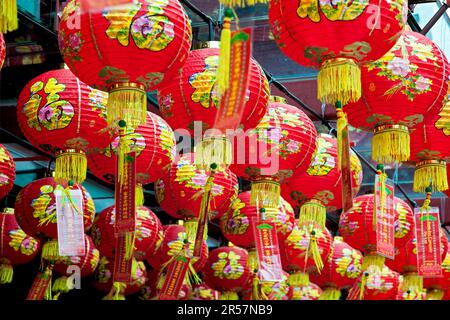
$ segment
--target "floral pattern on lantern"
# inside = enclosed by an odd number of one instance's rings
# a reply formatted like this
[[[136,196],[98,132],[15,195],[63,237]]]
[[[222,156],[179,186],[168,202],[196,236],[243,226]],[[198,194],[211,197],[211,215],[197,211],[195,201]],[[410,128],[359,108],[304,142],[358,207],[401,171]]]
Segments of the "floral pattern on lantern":
[[[0,144],[0,200],[10,192],[14,185],[15,177],[15,165],[14,161],[12,157],[6,148],[6,147]]]
[[[397,294],[400,282],[400,276],[397,272],[393,271],[384,265],[381,270],[377,268],[372,268],[366,277],[365,281],[365,285],[363,293],[362,298],[360,293],[361,285],[361,277],[366,275],[361,275],[358,281],[350,290],[347,300],[360,300],[360,297],[363,300],[394,300]]]

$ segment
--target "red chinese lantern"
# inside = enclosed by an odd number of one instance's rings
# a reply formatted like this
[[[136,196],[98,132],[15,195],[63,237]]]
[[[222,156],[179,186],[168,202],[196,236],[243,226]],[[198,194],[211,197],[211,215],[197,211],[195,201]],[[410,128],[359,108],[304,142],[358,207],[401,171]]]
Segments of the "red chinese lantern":
[[[292,292],[292,296],[291,300],[319,300],[319,299],[322,294],[322,289],[317,285],[311,282],[307,283],[309,284],[303,285],[297,285],[293,286],[291,285]]]
[[[383,56],[395,43],[406,22],[407,6],[407,1],[365,1],[336,3],[328,1],[304,1],[272,0],[269,9],[269,19],[275,40],[282,51],[293,60],[303,66],[311,66],[319,69],[318,80],[318,100],[333,104],[337,101],[341,101],[344,105],[350,101],[357,101],[361,95],[360,70],[359,65],[366,62],[375,60]]]
[[[362,98],[357,103],[346,105],[345,110],[350,124],[357,128],[374,132],[372,144],[372,158],[379,163],[386,163],[408,161],[410,157],[410,145],[409,128],[413,128],[422,122],[426,122],[426,118],[435,116],[441,107],[448,86],[447,81],[449,70],[448,64],[444,54],[430,39],[416,32],[404,31],[394,47],[380,59],[364,66],[362,70]]]
[[[181,156],[173,163],[169,173],[155,183],[155,191],[157,200],[163,210],[173,217],[180,219],[195,219],[199,217],[202,199],[210,172],[197,168],[195,164],[194,154],[186,154]],[[210,200],[210,209],[209,214],[212,219],[218,218],[224,214],[229,208],[231,202],[236,197],[238,189],[237,177],[227,168],[223,165],[217,167],[212,186]]]
[[[245,288],[247,283],[251,280],[252,276],[250,268],[247,263],[248,257],[248,251],[242,248],[234,246],[230,247],[220,247],[213,250],[210,253],[203,273],[205,282],[210,287],[221,292],[220,300],[239,300],[238,293],[240,292]]]
[[[104,257],[102,257],[99,262],[98,266],[94,274],[94,279],[93,286],[98,290],[105,292],[110,292],[113,285],[113,281],[114,260]],[[132,265],[131,284],[127,285],[125,289],[119,296],[117,300],[125,300],[125,296],[131,295],[137,293],[145,285],[146,281],[146,268],[144,262],[140,261],[138,262],[133,258],[132,262],[133,266]]]
[[[307,219],[313,219],[325,226],[326,212],[336,211],[342,208],[342,188],[341,171],[338,165],[338,160],[337,139],[327,134],[320,134],[317,138],[317,146],[316,151],[312,158],[307,171],[294,172],[293,178],[286,182],[282,189],[282,194],[292,206],[300,206],[300,217]],[[352,191],[354,197],[358,192],[363,179],[361,162],[355,153],[351,150]]]
[[[427,289],[427,293],[426,300],[442,300],[444,296],[446,290],[450,289],[450,251],[447,251],[445,258],[442,262],[441,266],[442,268],[443,277],[429,278],[423,278],[423,286]]]
[[[143,185],[154,182],[168,172],[171,164],[175,156],[176,143],[173,131],[167,123],[159,116],[147,111],[147,120],[145,124],[141,125],[135,130],[127,128],[125,137],[132,147],[130,148],[136,152],[136,180],[138,184]],[[111,144],[105,149],[100,152],[92,154],[88,156],[88,166],[94,175],[105,182],[112,183],[115,181],[116,155],[120,140],[119,136],[115,135]]]
[[[5,60],[6,52],[6,46],[3,34],[0,31],[0,70],[3,66],[3,64]]]
[[[148,256],[152,256],[155,252],[162,229],[162,224],[156,215],[149,209],[143,206],[136,207],[136,229],[134,235],[134,256],[137,261],[144,261]],[[95,244],[99,250],[101,255],[111,258],[114,258],[116,246],[115,227],[115,206],[113,205],[100,212],[96,217],[91,233]]]
[[[282,281],[260,281],[260,289],[261,293],[260,294],[261,298],[256,300],[266,300],[275,301],[279,300],[283,301],[292,299],[293,289],[288,285],[289,274],[283,271]],[[253,288],[251,288],[251,284],[249,282],[248,288],[244,291],[242,295],[244,300],[255,300],[253,294]]]
[[[340,290],[352,287],[360,275],[361,274],[363,257],[359,251],[353,248],[343,241],[342,237],[334,237],[332,251],[329,256],[328,260],[324,261],[324,268],[320,274],[314,273],[310,274],[311,281],[319,285],[323,290],[323,294],[320,298],[320,300],[339,300],[341,294]]]
[[[192,32],[189,20],[181,4],[176,0],[138,0],[123,6],[113,6],[98,8],[93,1],[86,0],[72,0],[66,5],[61,18],[59,33],[59,42],[60,50],[67,65],[81,80],[98,89],[109,92],[108,111],[108,123],[113,124],[120,120],[124,120],[133,128],[146,122],[146,92],[157,88],[169,71],[174,72],[183,65],[189,53]],[[73,26],[73,21],[79,22]]]
[[[255,247],[255,238],[253,228],[254,224],[259,222],[254,220],[262,217],[262,213],[258,212],[258,208],[250,204],[250,192],[246,191],[239,194],[237,198],[234,200],[226,214],[221,217],[220,226],[222,233],[226,239],[236,245],[247,248]],[[266,208],[264,214],[264,221],[274,223],[276,228],[279,242],[283,242],[293,230],[295,222],[295,216],[294,211],[290,205],[281,197],[278,208]]]
[[[19,226],[14,215],[14,209],[7,208],[2,212],[0,212],[0,226],[1,224],[0,233],[0,284],[12,283],[13,275],[13,266],[15,265],[28,263],[33,260],[40,248],[40,241],[26,234]]]
[[[282,102],[282,98],[274,97],[270,103],[266,114],[256,128],[250,131],[243,137],[237,137],[234,150],[234,162],[229,168],[240,177],[244,177],[252,181],[251,203],[255,205],[257,200],[262,202],[263,207],[278,208],[280,191],[280,183],[286,179],[292,177],[294,169],[305,172],[316,147],[316,137],[317,133],[313,123],[300,109]]]
[[[143,300],[158,300],[159,298],[160,290],[165,280],[165,276],[161,277],[159,270],[153,269],[147,272],[147,277],[146,284],[141,289],[141,293],[140,298]],[[177,300],[190,300],[189,296],[191,295],[192,291],[190,287],[184,282],[181,287]]]
[[[49,177],[34,181],[25,186],[19,193],[16,199],[15,208],[15,216],[20,227],[29,235],[40,237],[46,237],[54,239],[58,239],[56,209],[55,190],[63,190],[68,187],[71,190],[81,189],[83,197],[83,216],[84,228],[87,233],[93,222],[95,214],[95,207],[92,198],[83,186],[75,184],[71,187],[65,184],[57,184],[54,178]]]
[[[6,148],[0,143],[0,200],[4,197],[10,192],[14,185],[15,177],[15,165],[14,161],[12,157]]]
[[[17,117],[21,130],[27,139],[36,147],[46,152],[56,156],[55,179],[70,179],[77,184],[85,181],[87,164],[85,154],[89,153],[98,148],[105,148],[111,140],[106,121],[106,107],[107,95],[103,92],[91,88],[79,80],[70,70],[64,69],[60,70],[53,70],[42,74],[30,81],[22,91],[18,99],[17,108]]]
[[[195,285],[189,292],[188,296],[188,300],[219,300],[220,294],[220,292],[216,290],[212,289],[208,286],[204,284],[199,284],[201,285]]]
[[[383,265],[382,268],[371,268],[363,273],[351,289],[346,300],[395,300],[400,282],[400,275],[396,272]],[[364,290],[360,290],[362,286]]]

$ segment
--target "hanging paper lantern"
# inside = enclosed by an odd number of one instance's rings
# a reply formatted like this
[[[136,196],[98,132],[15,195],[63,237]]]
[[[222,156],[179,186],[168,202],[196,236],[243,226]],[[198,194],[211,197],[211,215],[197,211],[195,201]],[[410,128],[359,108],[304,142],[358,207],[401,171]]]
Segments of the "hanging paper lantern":
[[[280,98],[273,97],[269,105],[266,115],[256,128],[250,131],[243,137],[237,137],[234,150],[234,161],[230,168],[237,176],[252,180],[251,203],[256,204],[257,199],[266,207],[278,208],[280,189],[280,183],[293,176],[293,170],[306,171],[307,167],[316,147],[316,130],[313,123],[304,112],[297,108],[280,101]]]
[[[394,1],[377,1],[373,0],[348,3],[344,2],[336,3],[329,2],[309,1],[272,0],[269,9],[269,18],[274,38],[281,50],[291,59],[303,66],[310,66],[319,69],[318,80],[318,100],[333,104],[337,101],[341,101],[344,105],[350,101],[356,102],[361,96],[360,70],[359,65],[366,62],[378,59],[384,55],[395,43],[406,22],[407,8],[407,2],[402,0]]]
[[[363,273],[350,291],[347,300],[395,300],[400,282],[400,275],[396,272],[383,265],[382,269],[372,268],[368,271]],[[364,285],[364,289],[361,294],[361,285],[362,281]]]
[[[177,159],[172,165],[169,173],[155,183],[155,192],[157,200],[163,210],[171,216],[179,219],[184,218],[184,219],[197,218],[200,212],[202,198],[207,180],[210,172],[196,168],[194,158],[194,154],[184,154]],[[212,219],[218,218],[224,214],[228,209],[231,203],[236,196],[238,191],[238,184],[237,177],[228,169],[224,166],[218,166],[214,177],[212,190],[210,200],[210,209],[209,214]]]
[[[353,248],[343,241],[342,237],[334,237],[332,251],[329,256],[328,260],[324,261],[324,268],[320,274],[314,272],[310,274],[311,281],[319,285],[323,290],[323,294],[319,300],[339,300],[341,294],[340,290],[352,287],[360,275],[361,274],[363,257],[359,251]]]
[[[143,206],[136,207],[136,225],[134,245],[134,256],[137,261],[142,261],[154,254],[160,236],[159,234],[162,229],[162,225],[158,217],[149,209]],[[110,258],[114,258],[116,246],[115,227],[115,206],[113,205],[103,210],[96,216],[94,224],[91,231],[94,242],[102,255]]]
[[[307,171],[295,171],[293,176],[282,189],[282,196],[293,206],[299,206],[301,209],[300,215],[313,212],[319,210],[321,213],[322,221],[325,217],[325,213],[335,211],[342,208],[342,187],[341,172],[338,165],[337,143],[337,139],[327,134],[320,134],[317,138],[317,147]],[[360,160],[355,153],[351,150],[352,194],[354,197],[359,191],[363,177],[363,172]]]
[[[221,217],[220,226],[222,233],[226,239],[236,245],[248,248],[255,246],[255,238],[253,228],[254,224],[259,222],[253,220],[263,216],[257,207],[250,204],[250,200],[251,196],[249,191],[238,194],[240,195],[234,200],[226,214]],[[274,223],[277,230],[278,242],[283,242],[290,234],[294,228],[295,220],[295,216],[294,211],[290,205],[281,196],[278,208],[266,208],[264,214],[264,221]]]
[[[10,192],[14,185],[15,177],[15,165],[14,161],[12,157],[6,148],[0,143],[0,200],[4,197]]]
[[[85,154],[91,152],[97,148],[105,148],[111,141],[110,135],[105,118],[107,95],[103,92],[92,89],[78,79],[70,70],[63,69],[49,71],[38,76],[29,82],[20,94],[17,105],[17,117],[22,132],[29,141],[34,146],[48,153],[56,156],[55,179],[70,179],[77,184],[85,181],[87,164]]]
[[[292,296],[291,300],[319,300],[319,299],[322,294],[322,289],[317,285],[311,282],[310,282],[306,285],[299,285],[291,286],[292,292]]]
[[[357,103],[346,105],[345,110],[348,116],[349,124],[357,128],[374,132],[372,144],[372,159],[379,163],[388,163],[406,161],[410,160],[410,144],[409,129],[425,121],[427,117],[436,115],[441,107],[448,86],[447,81],[449,70],[448,64],[444,54],[430,39],[416,32],[404,31],[394,47],[380,59],[364,66],[362,70],[362,97]]]
[[[3,64],[5,60],[6,50],[6,46],[3,34],[0,31],[0,70],[3,66]]]
[[[199,122],[199,129],[202,131],[213,128],[219,106],[219,97],[217,93],[217,70],[219,62],[219,42],[210,42],[206,48],[191,51],[184,66],[176,76],[169,83],[158,90],[158,100],[161,112],[164,118],[174,129],[186,129],[194,135],[195,122]],[[264,116],[269,96],[269,84],[258,63],[252,58],[250,67],[248,92],[244,111],[241,122],[242,129],[246,130],[254,128]]]
[[[429,300],[442,300],[444,296],[446,290],[450,289],[450,251],[447,251],[445,258],[442,262],[441,266],[442,268],[443,277],[428,278],[424,278],[423,285],[427,290],[427,294],[426,299]]]
[[[98,266],[94,274],[94,279],[93,286],[98,290],[105,292],[110,292],[113,284],[113,280],[114,260],[104,257],[102,257],[99,262]],[[131,295],[137,293],[145,285],[146,279],[146,268],[144,262],[140,261],[138,262],[133,258],[132,265],[131,284],[128,284],[122,294],[125,296]]]
[[[153,269],[147,272],[147,278],[146,283],[141,289],[141,293],[140,298],[143,300],[159,300],[160,290],[164,282],[165,277],[161,277],[159,270]],[[188,285],[184,282],[181,287],[177,300],[188,300],[190,295],[191,295],[192,291]]]
[[[14,215],[14,209],[6,208],[0,214],[0,284],[10,283],[13,278],[13,266],[15,265],[27,263],[33,260],[40,248],[40,241],[26,234],[19,226]]]
[[[248,255],[247,250],[235,246],[230,247],[220,247],[213,250],[210,253],[203,273],[205,282],[210,287],[221,292],[220,300],[239,300],[238,293],[241,292],[246,285],[251,279],[251,271],[247,263]]]
[[[54,178],[48,177],[31,182],[22,189],[17,196],[15,206],[15,216],[20,227],[29,235],[40,237],[46,237],[54,239],[58,239],[56,209],[55,190],[63,190],[68,187],[71,190],[81,190],[83,197],[83,213],[84,231],[87,232],[92,225],[95,214],[95,207],[91,196],[83,186],[76,184],[70,187],[66,184],[57,184]]]
[[[136,152],[136,180],[138,184],[143,185],[154,182],[168,172],[170,166],[174,159],[176,150],[176,143],[173,131],[165,121],[157,115],[147,111],[147,120],[145,124],[141,125],[135,130],[127,128],[125,138],[131,143],[131,149]],[[115,135],[112,142],[108,147],[97,153],[94,153],[88,156],[88,167],[97,178],[109,183],[114,183],[115,179],[116,157],[120,139],[119,135]]]
[[[261,299],[257,300],[273,300],[275,301],[280,300],[284,301],[287,300],[291,300],[293,292],[292,287],[290,287],[288,283],[289,275],[288,273],[283,271],[282,281],[261,281],[260,284],[261,295]],[[244,300],[253,300],[253,289],[251,283],[249,283],[248,286],[242,294]]]
[[[220,292],[216,290],[212,289],[208,286],[204,284],[199,284],[201,285],[195,285],[189,292],[188,296],[188,300],[219,300],[220,294]]]
[[[111,6],[98,10],[90,0],[72,0],[66,5],[61,18],[59,33],[59,47],[65,61],[69,67],[81,80],[98,89],[109,92],[108,111],[108,124],[115,124],[120,120],[124,120],[133,128],[146,122],[146,92],[157,88],[169,71],[173,72],[183,66],[189,51],[192,33],[189,20],[181,4],[176,0],[138,0],[123,6]],[[75,26],[72,21],[79,21]]]

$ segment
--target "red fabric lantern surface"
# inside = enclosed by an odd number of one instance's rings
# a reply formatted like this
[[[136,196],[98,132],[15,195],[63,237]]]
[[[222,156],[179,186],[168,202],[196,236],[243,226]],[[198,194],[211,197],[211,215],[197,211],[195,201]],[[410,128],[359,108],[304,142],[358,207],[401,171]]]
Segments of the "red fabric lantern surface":
[[[66,275],[71,275],[72,273],[68,272],[68,267],[72,266],[76,266],[80,268],[80,277],[86,277],[94,273],[99,263],[100,258],[100,254],[99,250],[95,247],[94,243],[91,237],[85,235],[85,250],[86,254],[83,256],[75,256],[71,257],[65,256],[59,256],[55,261],[54,268],[53,270],[58,274],[63,276]],[[56,239],[51,241],[57,241]]]
[[[356,197],[353,202],[353,208],[346,213],[342,214],[339,221],[339,234],[343,237],[344,241],[354,248],[368,254],[373,253],[376,245],[376,231],[373,227],[374,198],[373,193]],[[414,231],[414,222],[413,213],[408,204],[399,198],[394,197],[394,209],[395,219],[394,223],[395,233],[395,248],[401,248],[413,237]]]
[[[57,184],[52,176],[34,181],[25,186],[19,193],[16,199],[15,208],[15,216],[19,225],[29,235],[40,237],[46,237],[54,239],[58,239],[56,209],[56,203],[54,190],[67,188],[69,186]],[[95,214],[95,207],[91,196],[83,186],[75,184],[70,189],[72,190],[81,189],[83,196],[83,205],[84,227],[86,233],[89,230],[93,222]]]
[[[6,147],[0,144],[0,200],[4,197],[10,192],[14,185],[15,177],[15,165],[14,161],[12,157],[6,148]]]
[[[192,31],[188,17],[178,0],[138,0],[121,7],[111,6],[99,9],[94,2],[87,0],[72,0],[67,5],[61,18],[59,33],[59,47],[65,61],[69,67],[81,80],[94,87],[111,93],[108,114],[110,122],[123,119],[134,128],[139,124],[145,123],[146,91],[155,90],[164,79],[166,73],[174,72],[183,66],[187,58],[191,43]],[[115,109],[122,102],[124,109],[117,113]],[[73,26],[73,21],[80,22]]]
[[[424,287],[428,289],[428,293],[431,291],[441,291],[443,295],[446,290],[450,289],[450,251],[448,250],[444,260],[442,262],[442,269],[443,277],[429,278],[425,278],[423,279],[423,283]]]
[[[190,133],[194,134],[194,125],[197,120],[201,131],[213,128],[220,103],[217,93],[217,70],[219,62],[219,49],[217,45],[216,48],[206,48],[191,51],[185,64],[178,75],[174,76],[169,83],[158,89],[158,100],[162,114],[173,129],[188,129]],[[247,93],[247,99],[241,121],[241,127],[245,130],[255,128],[265,113],[270,92],[268,82],[259,64],[252,58],[249,75],[249,85]],[[209,46],[213,46],[217,43],[211,42]]]
[[[260,287],[262,299],[260,300],[271,300],[275,301],[280,300],[284,301],[285,300],[291,300],[292,298],[293,291],[292,287],[288,285],[289,274],[283,271],[283,276],[281,281],[266,281],[260,282]],[[243,300],[254,300],[252,294],[252,283],[248,283],[247,288],[242,292]]]
[[[320,297],[322,293],[322,289],[317,285],[311,282],[310,281],[307,285],[295,286],[291,286],[292,293],[292,297],[291,300],[318,300]]]
[[[91,88],[79,80],[70,70],[63,69],[49,71],[36,77],[27,84],[19,96],[17,106],[17,118],[22,132],[30,143],[36,147],[46,152],[57,156],[55,174],[56,178],[72,179],[76,183],[82,183],[86,176],[86,160],[85,153],[89,153],[99,148],[104,148],[110,143],[111,139],[106,120],[106,110],[107,94]],[[69,175],[64,171],[70,171]]]
[[[278,207],[279,183],[293,176],[294,170],[305,171],[316,148],[316,139],[317,133],[313,123],[304,112],[297,108],[279,101],[279,97],[274,97],[270,103],[266,114],[256,128],[250,131],[243,137],[238,137],[234,150],[234,160],[230,168],[237,176],[252,180],[252,203],[256,203],[256,199],[269,201],[267,207]],[[241,138],[245,140],[243,147]]]
[[[5,60],[6,50],[6,46],[3,34],[1,32],[0,34],[0,69],[1,69]]]
[[[361,273],[362,267],[363,257],[361,253],[343,241],[342,237],[334,237],[332,251],[329,256],[329,257],[324,263],[324,268],[320,274],[314,272],[310,274],[311,281],[319,285],[323,290],[340,290],[352,287],[357,280]]]
[[[448,85],[449,66],[444,54],[430,39],[416,32],[404,31],[394,47],[380,59],[364,66],[362,70],[362,86],[363,97],[356,103],[347,105],[344,109],[348,116],[348,120],[351,125],[357,128],[370,131],[374,130],[374,137],[372,143],[372,158],[379,163],[385,163],[407,161],[410,155],[410,143],[408,133],[408,128],[412,128],[423,122],[427,123],[427,118],[434,117],[441,109]]]
[[[261,213],[259,212],[257,207],[250,204],[250,192],[246,191],[239,194],[237,198],[234,200],[226,214],[221,217],[220,226],[222,233],[226,239],[236,245],[248,248],[255,246],[255,238],[253,228],[255,223],[254,219],[261,217]],[[295,216],[294,211],[290,205],[282,198],[280,198],[280,203],[277,209],[273,208],[266,208],[264,213],[265,221],[274,223],[277,229],[278,241],[283,242],[293,230],[295,223]]]
[[[247,264],[248,256],[247,250],[236,246],[230,247],[220,247],[213,250],[210,253],[203,273],[205,282],[210,287],[221,292],[220,300],[238,300],[238,296],[237,293],[243,290],[251,279],[252,275],[249,265]]]
[[[400,282],[400,274],[385,266],[381,269],[373,269],[366,275],[364,290],[362,296],[360,294],[361,278],[365,276],[364,274],[360,276],[357,283],[350,289],[347,300],[395,300]]]
[[[199,284],[201,285],[194,285],[192,289],[189,292],[188,296],[188,300],[219,300],[220,294],[220,292],[216,290],[212,289],[208,286],[204,284]]]
[[[164,233],[162,242],[153,257],[148,257],[147,261],[154,269],[160,269],[165,264],[170,261],[173,256],[179,254],[184,247],[184,242],[185,240],[189,241],[189,251],[192,253],[194,249],[195,236],[192,238],[187,235],[186,228],[181,225],[163,225]],[[191,263],[196,272],[202,270],[208,257],[208,247],[204,239],[201,249],[200,257],[191,257]]]
[[[157,200],[163,210],[173,217],[180,219],[183,218],[187,219],[194,218],[198,218],[206,183],[209,176],[209,172],[204,170],[198,169],[195,164],[195,158],[194,154],[184,154],[177,159],[172,165],[170,171],[161,179],[155,183],[155,191]],[[210,200],[210,209],[209,214],[212,219],[218,218],[224,214],[228,209],[230,204],[237,195],[238,189],[238,184],[237,177],[227,168],[223,166],[218,166],[214,177]]]
[[[306,172],[302,170],[295,171],[293,178],[286,182],[282,189],[282,195],[291,205],[300,207],[311,200],[315,203],[325,207],[327,212],[335,211],[342,208],[342,189],[341,172],[338,165],[337,143],[337,139],[327,134],[320,134],[317,138],[317,147]],[[363,172],[360,160],[355,153],[351,151],[352,188],[354,197],[359,191],[363,177]]]
[[[137,261],[141,261],[146,260],[147,256],[151,256],[155,253],[162,229],[162,225],[158,217],[149,209],[143,206],[141,206],[136,208],[136,224],[134,248],[134,256]],[[91,232],[95,244],[98,248],[101,255],[111,258],[114,258],[116,244],[116,240],[114,231],[115,219],[115,206],[113,205],[100,212],[96,217]]]
[[[19,226],[14,215],[14,210],[10,208],[6,208],[3,212],[0,212],[0,273],[0,284],[11,282],[13,277],[13,266],[15,265],[28,263],[34,259],[40,248],[40,241],[26,234]]]
[[[140,126],[135,130],[127,128],[126,138],[131,145],[131,149],[136,152],[136,180],[138,184],[144,185],[154,182],[168,172],[171,164],[175,157],[176,149],[176,143],[173,131],[167,123],[159,116],[148,111],[146,124]],[[104,181],[110,183],[114,183],[115,179],[116,162],[116,155],[120,138],[116,134],[111,144],[106,148],[97,153],[94,153],[88,156],[88,167],[95,176]]]
[[[360,85],[357,81],[359,76],[359,64],[377,59],[384,55],[395,43],[406,22],[407,8],[407,1],[378,1],[372,0],[347,3],[343,2],[338,3],[313,1],[272,0],[270,4],[269,11],[269,19],[275,40],[282,51],[293,60],[303,66],[311,66],[320,69],[318,77],[318,100],[334,103],[338,100],[345,104],[349,101],[356,101],[360,95]]]
[[[94,274],[94,278],[93,285],[97,290],[104,292],[110,292],[113,284],[114,260],[104,257],[102,257]],[[144,262],[140,261],[138,262],[133,257],[133,265],[132,270],[136,270],[131,274],[132,283],[127,285],[123,293],[125,296],[134,294],[138,292],[145,285],[146,281],[146,268]]]
[[[147,277],[146,284],[141,289],[141,293],[140,297],[144,300],[159,300],[159,291],[157,287],[159,284],[161,287],[166,277],[160,277],[159,270],[153,269],[147,272]],[[183,283],[178,296],[178,300],[189,300],[189,296],[191,295],[192,291],[189,286],[185,283]]]

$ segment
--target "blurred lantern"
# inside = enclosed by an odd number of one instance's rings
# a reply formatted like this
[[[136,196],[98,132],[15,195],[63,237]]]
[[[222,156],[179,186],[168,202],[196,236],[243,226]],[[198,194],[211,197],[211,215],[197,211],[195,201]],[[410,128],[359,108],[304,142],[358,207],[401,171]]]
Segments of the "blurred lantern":
[[[3,34],[0,31],[0,70],[3,66],[3,64],[5,60],[6,50],[6,46]]]
[[[106,300],[113,298],[115,300],[125,300],[125,296],[131,295],[137,293],[145,285],[146,281],[146,268],[144,262],[140,261],[138,262],[133,258],[132,262],[131,275],[131,284],[127,285],[123,292],[120,292],[118,296],[114,297],[105,297]],[[98,266],[94,274],[94,279],[93,286],[98,290],[105,292],[112,292],[111,289],[113,285],[113,281],[114,260],[104,257],[102,257],[99,262]]]
[[[308,282],[307,284],[303,285],[297,285],[291,286],[292,293],[292,297],[291,300],[319,300],[320,296],[322,295],[322,291],[320,287],[314,283]]]
[[[111,140],[106,121],[106,108],[107,94],[89,87],[78,79],[70,70],[64,69],[60,70],[53,70],[42,74],[30,81],[22,91],[18,99],[17,108],[17,117],[21,130],[27,139],[36,147],[48,153],[56,156],[55,179],[71,180],[76,183],[82,183],[86,177],[87,162],[85,153],[91,153],[94,149],[106,147]]]
[[[254,223],[259,223],[257,219],[262,217],[256,206],[250,204],[250,192],[246,191],[239,194],[237,198],[233,202],[225,215],[221,217],[220,226],[222,233],[229,242],[230,240],[233,244],[247,248],[254,247],[255,243],[255,239],[253,227]],[[280,197],[278,208],[266,208],[264,214],[264,221],[274,223],[276,227],[278,238],[278,242],[283,242],[290,234],[294,228],[295,220],[295,216],[294,211],[290,205],[284,199]]]
[[[14,185],[15,177],[15,165],[14,161],[12,157],[6,148],[0,143],[0,200],[4,197],[10,192]]]
[[[300,217],[301,221],[310,220],[316,221],[325,227],[326,212],[336,211],[342,208],[342,176],[338,164],[337,143],[337,139],[327,134],[320,134],[317,138],[317,144],[316,151],[312,157],[307,171],[294,172],[294,176],[286,184],[282,189],[282,194],[292,206],[300,206]],[[357,194],[363,179],[361,162],[355,153],[351,150],[352,191],[354,197]]]
[[[18,29],[18,19],[17,4],[17,0],[2,0],[0,3],[0,34],[13,31]]]
[[[311,66],[319,69],[318,80],[318,100],[333,104],[337,101],[346,104],[351,101],[355,102],[361,97],[360,64],[378,59],[384,55],[395,43],[406,22],[407,2],[402,0],[392,1],[377,1],[373,0],[347,3],[347,2],[334,3],[330,2],[274,0],[270,2],[269,17],[274,38],[281,50],[289,57],[302,66]]]
[[[0,284],[12,283],[13,275],[13,266],[15,265],[28,263],[33,260],[40,248],[40,241],[26,234],[19,226],[14,215],[14,209],[7,208],[2,212],[0,212]]]
[[[350,290],[348,295],[347,300],[395,300],[400,282],[400,275],[383,264],[382,268],[370,268],[363,272],[363,273],[358,280]]]
[[[83,197],[83,213],[84,231],[87,232],[92,225],[95,214],[95,208],[93,199],[83,186],[75,184],[71,187],[65,184],[57,184],[54,178],[48,177],[31,182],[22,189],[17,196],[15,206],[15,216],[20,227],[29,235],[40,237],[47,237],[53,239],[58,239],[56,209],[55,190],[63,190],[67,188],[71,190],[81,190]]]
[[[429,38],[416,32],[404,31],[394,47],[380,59],[364,66],[362,72],[362,97],[358,102],[345,107],[349,122],[354,127],[374,132],[372,144],[372,159],[379,163],[387,163],[407,161],[410,159],[410,139],[408,130],[425,121],[427,117],[436,115],[442,106],[443,99],[447,91],[448,63],[443,53]]]
[[[188,295],[188,300],[219,300],[220,294],[221,293],[211,288],[204,284],[199,284],[201,285],[194,285],[192,289],[190,291]]]
[[[116,124],[120,120],[124,120],[133,128],[146,122],[146,91],[155,90],[164,79],[166,73],[173,72],[183,66],[189,51],[192,33],[189,20],[181,4],[176,0],[138,0],[123,6],[111,6],[98,9],[94,1],[84,0],[72,0],[66,6],[61,18],[59,33],[59,47],[65,61],[69,67],[81,80],[94,87],[109,92],[108,111],[108,124]],[[79,21],[75,26],[71,21]]]
[[[280,188],[280,183],[293,176],[293,170],[306,171],[307,167],[316,147],[316,130],[313,123],[304,112],[297,108],[284,103],[282,98],[272,97],[266,114],[257,127],[240,137],[235,137],[234,160],[230,168],[237,176],[246,178],[252,181],[251,198],[251,204],[255,204],[258,200],[265,208],[275,208],[279,206]]]
[[[143,206],[136,207],[136,224],[134,248],[134,256],[137,261],[142,261],[151,256],[155,253],[157,245],[162,229],[162,225],[158,217],[149,209]],[[101,255],[110,258],[114,258],[115,254],[116,245],[115,228],[115,206],[113,205],[103,210],[96,216],[91,233],[95,244],[99,250]]]
[[[342,237],[334,237],[332,251],[324,264],[324,268],[320,274],[314,273],[310,274],[311,281],[319,285],[324,290],[319,300],[339,300],[341,294],[340,290],[352,287],[360,275],[362,266],[363,256],[359,251],[353,248],[343,241]]]
[[[283,271],[283,276],[281,281],[260,281],[260,299],[257,300],[292,300],[292,288],[288,285],[289,274]],[[253,289],[250,284],[245,290],[242,295],[244,300],[255,300],[253,293]]]
[[[424,278],[423,285],[427,289],[427,293],[426,300],[442,300],[444,296],[446,290],[450,290],[450,251],[447,249],[447,253],[444,260],[443,260],[441,265],[442,269],[443,277],[428,278]]]
[[[171,164],[175,157],[176,143],[173,131],[167,123],[159,116],[147,111],[147,120],[145,124],[141,125],[135,130],[127,128],[125,138],[130,144],[130,148],[136,152],[136,178],[137,184],[144,185],[154,182],[168,172]],[[98,153],[94,153],[88,156],[88,167],[96,177],[106,182],[111,183],[115,183],[116,159],[117,150],[119,147],[120,137],[116,134],[111,144],[105,149]]]
[[[239,298],[238,293],[241,292],[246,285],[251,279],[251,271],[247,263],[248,257],[248,251],[242,248],[234,246],[230,247],[220,247],[213,250],[210,253],[203,273],[205,282],[210,287],[221,292],[220,300],[238,300]]]
[[[169,173],[155,183],[155,191],[157,200],[163,210],[173,217],[177,218],[192,219],[198,218],[200,214],[202,199],[210,172],[203,170],[197,168],[194,161],[195,154],[184,154],[177,159],[172,165]],[[209,214],[211,219],[220,218],[228,209],[231,202],[236,197],[238,190],[238,182],[236,176],[228,169],[223,165],[216,168],[210,195]]]

